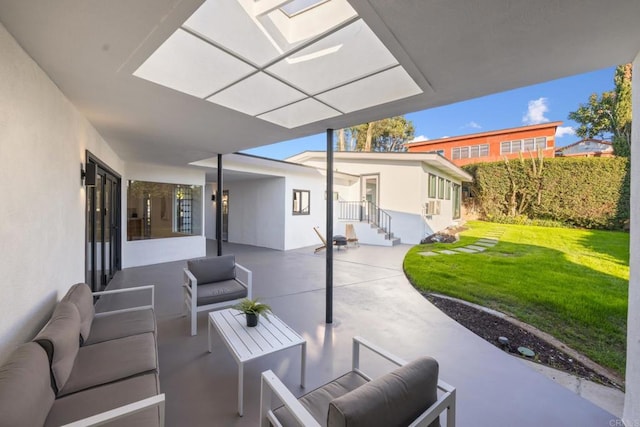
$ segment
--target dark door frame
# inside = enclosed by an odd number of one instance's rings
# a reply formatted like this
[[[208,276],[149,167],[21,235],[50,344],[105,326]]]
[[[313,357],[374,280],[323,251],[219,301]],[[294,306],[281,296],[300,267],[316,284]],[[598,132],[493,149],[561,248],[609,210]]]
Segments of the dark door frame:
[[[100,242],[97,242],[96,223],[96,189],[87,187],[85,202],[86,215],[85,222],[85,280],[95,291],[104,289],[117,270],[121,270],[121,256],[122,252],[121,235],[122,179],[120,175],[88,150],[86,150],[86,162],[95,164],[99,175],[104,177],[100,180],[102,187],[100,193],[100,201],[101,211],[104,216],[105,198],[107,193],[105,189],[108,183],[112,184],[110,206],[111,206],[110,219],[107,225],[106,216],[101,219]],[[106,253],[105,249],[107,246],[104,238],[108,234],[110,238],[110,256],[109,275],[105,275]],[[101,275],[97,278],[97,256],[98,252],[100,256]],[[109,232],[105,234],[105,227],[110,227]],[[98,251],[98,245],[100,245],[100,251]]]

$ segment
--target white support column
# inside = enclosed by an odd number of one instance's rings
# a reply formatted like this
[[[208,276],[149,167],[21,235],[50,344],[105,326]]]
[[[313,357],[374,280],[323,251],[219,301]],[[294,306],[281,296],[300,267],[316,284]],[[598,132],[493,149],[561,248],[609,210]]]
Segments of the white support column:
[[[640,64],[640,53],[635,59],[633,65],[632,98],[633,111],[632,115],[631,156],[631,177],[630,260],[630,268],[627,333],[626,390],[623,420],[627,426],[640,426],[640,420],[640,213]]]

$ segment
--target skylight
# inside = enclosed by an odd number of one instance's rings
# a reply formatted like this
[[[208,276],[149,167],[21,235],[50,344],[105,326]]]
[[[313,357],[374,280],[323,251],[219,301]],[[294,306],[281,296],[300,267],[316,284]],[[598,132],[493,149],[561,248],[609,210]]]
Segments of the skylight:
[[[292,128],[422,93],[420,88],[368,26],[345,0],[208,0],[133,73],[139,77],[158,84],[287,128]]]
[[[304,12],[310,9],[328,1],[329,0],[294,0],[279,8],[288,16],[291,17]]]

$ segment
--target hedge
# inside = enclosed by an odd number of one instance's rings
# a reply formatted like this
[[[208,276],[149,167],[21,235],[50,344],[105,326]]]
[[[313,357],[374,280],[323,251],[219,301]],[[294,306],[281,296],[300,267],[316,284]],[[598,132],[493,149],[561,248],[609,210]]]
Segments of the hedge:
[[[474,177],[470,192],[476,208],[483,219],[522,223],[526,220],[559,222],[569,226],[604,229],[623,229],[628,223],[630,212],[630,170],[628,158],[554,158],[550,159],[523,159],[467,165],[463,168]]]

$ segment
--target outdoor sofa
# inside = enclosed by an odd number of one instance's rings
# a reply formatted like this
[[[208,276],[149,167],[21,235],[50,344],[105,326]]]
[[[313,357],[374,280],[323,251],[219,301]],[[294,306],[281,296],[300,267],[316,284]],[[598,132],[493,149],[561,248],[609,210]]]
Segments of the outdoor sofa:
[[[32,341],[18,347],[0,369],[0,426],[56,426],[65,425],[78,426],[101,425],[108,421],[108,426],[164,426],[164,395],[160,393],[155,315],[153,309],[153,287],[148,286],[96,293],[91,293],[87,284],[78,284],[73,286],[55,308],[50,320]],[[151,291],[152,301],[151,305],[96,314],[93,302],[94,296],[140,291]]]

